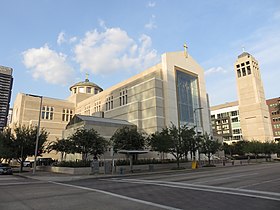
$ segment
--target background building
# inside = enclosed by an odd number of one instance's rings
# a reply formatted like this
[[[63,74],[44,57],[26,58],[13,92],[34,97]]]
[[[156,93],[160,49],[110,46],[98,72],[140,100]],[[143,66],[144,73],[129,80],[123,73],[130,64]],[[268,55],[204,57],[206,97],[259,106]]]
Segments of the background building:
[[[240,123],[241,125],[243,138],[250,141],[253,140],[263,141],[272,140],[273,138],[272,130],[270,120],[270,116],[268,111],[268,107],[266,103],[263,85],[262,83],[261,76],[257,60],[253,56],[246,52],[244,52],[240,55],[239,55],[234,67],[235,69],[237,83],[238,95],[238,100],[240,116]]]
[[[7,119],[9,110],[9,106],[11,95],[12,86],[13,82],[13,78],[12,75],[13,69],[8,67],[0,66],[0,132],[7,124]]]
[[[211,120],[213,132],[213,135],[216,136],[222,137],[223,141],[224,141],[230,144],[237,141],[242,140],[242,132],[240,124],[240,119],[238,103],[236,100],[235,102],[227,103],[211,107]]]
[[[270,116],[272,127],[274,138],[277,142],[278,141],[280,140],[280,113],[277,106],[279,106],[280,102],[280,98],[279,97],[277,98],[268,99],[266,102],[268,106],[269,110]]]
[[[214,136],[221,136],[225,142],[232,143],[230,142],[235,142],[239,140],[243,140],[242,133],[242,129],[240,122],[240,117],[238,101],[223,104],[211,107],[211,120],[213,132]],[[277,110],[277,105],[280,104],[280,97],[266,100],[269,109],[270,119],[270,123],[273,130],[273,138],[276,142],[280,140],[280,113],[278,109]]]

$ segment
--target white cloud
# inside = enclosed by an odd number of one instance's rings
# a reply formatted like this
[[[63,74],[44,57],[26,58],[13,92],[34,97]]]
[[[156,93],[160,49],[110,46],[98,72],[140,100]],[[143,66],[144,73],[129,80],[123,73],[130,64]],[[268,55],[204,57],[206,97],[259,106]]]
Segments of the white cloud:
[[[73,36],[75,37],[71,37],[69,40],[69,43],[73,43],[77,41],[77,37]]]
[[[76,45],[74,50],[75,56],[76,61],[80,64],[81,70],[88,70],[92,72],[92,73],[105,75],[126,70],[139,70],[147,67],[154,64],[158,59],[156,50],[152,49],[151,46],[152,42],[150,37],[146,35],[142,35],[138,42],[129,37],[127,33],[119,28],[106,28],[105,32],[99,32],[96,30],[87,32],[82,40]]]
[[[150,2],[152,1],[148,2],[147,7],[155,7],[156,5],[156,3],[154,2]]]
[[[219,73],[227,73],[227,72],[224,68],[219,66],[220,67],[213,67],[205,71],[205,74],[206,76]]]
[[[32,48],[27,50],[23,52],[23,62],[26,68],[30,70],[32,75],[36,79],[43,78],[47,82],[53,84],[66,84],[72,76],[73,70],[66,62],[66,55],[56,52],[52,50],[46,45],[42,46],[44,47],[38,48]]]
[[[60,45],[64,43],[68,43],[69,44],[73,43],[77,41],[77,37],[74,36],[74,37],[67,38],[67,34],[66,36],[65,32],[60,32],[57,38],[57,44]]]
[[[157,27],[155,21],[155,15],[152,15],[152,16],[147,24],[145,24],[145,28],[150,29],[158,28]]]
[[[64,32],[60,32],[57,39],[57,44],[60,45],[65,42],[66,42],[65,35],[65,33]]]

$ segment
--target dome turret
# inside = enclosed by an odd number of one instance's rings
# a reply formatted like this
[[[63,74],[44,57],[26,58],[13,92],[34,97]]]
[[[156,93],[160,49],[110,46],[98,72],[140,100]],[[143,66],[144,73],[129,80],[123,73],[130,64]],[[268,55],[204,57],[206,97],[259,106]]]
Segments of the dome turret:
[[[88,76],[87,74],[85,81],[78,82],[71,86],[70,89],[72,95],[75,94],[83,93],[86,94],[94,94],[92,95],[98,94],[98,93],[103,91],[103,89],[94,83],[89,81]]]

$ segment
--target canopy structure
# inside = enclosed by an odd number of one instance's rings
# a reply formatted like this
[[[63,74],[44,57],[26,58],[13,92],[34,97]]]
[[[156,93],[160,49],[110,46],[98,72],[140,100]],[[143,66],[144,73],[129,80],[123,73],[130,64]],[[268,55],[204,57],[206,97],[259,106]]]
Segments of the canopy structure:
[[[148,153],[150,151],[145,150],[147,151],[143,150],[119,150],[118,153],[123,154],[125,154],[129,156],[130,164],[130,171],[133,172],[133,155],[142,154]]]
[[[140,150],[119,150],[118,153],[123,154],[131,155],[138,154],[144,154],[149,152],[150,151]]]

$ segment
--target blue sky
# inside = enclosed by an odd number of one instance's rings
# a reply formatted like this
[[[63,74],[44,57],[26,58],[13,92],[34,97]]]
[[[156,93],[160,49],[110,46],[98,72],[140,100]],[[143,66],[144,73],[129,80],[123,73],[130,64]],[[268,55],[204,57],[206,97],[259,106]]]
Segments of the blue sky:
[[[182,51],[184,42],[188,44],[190,54],[205,70],[207,90],[210,98],[210,104],[214,105],[237,100],[236,84],[233,66],[238,55],[242,53],[242,46],[259,61],[260,68],[265,90],[266,98],[280,97],[278,85],[280,74],[280,0],[274,0],[179,0],[104,0],[100,1],[94,0],[0,0],[1,11],[0,16],[0,65],[14,68],[14,83],[12,97],[12,104],[18,92],[37,94],[55,98],[66,98],[70,95],[69,88],[73,83],[83,80],[87,71],[90,80],[105,89],[159,62],[160,56],[163,52]]]

